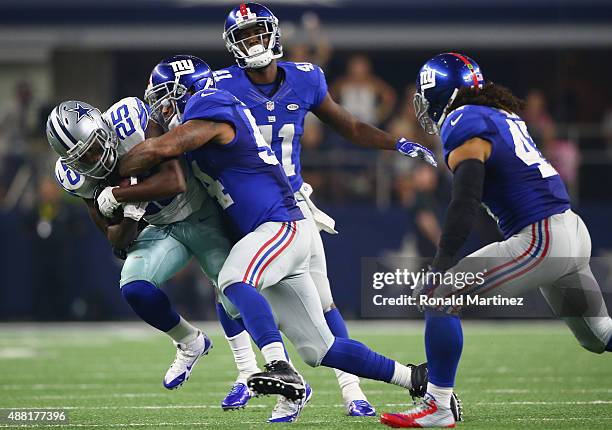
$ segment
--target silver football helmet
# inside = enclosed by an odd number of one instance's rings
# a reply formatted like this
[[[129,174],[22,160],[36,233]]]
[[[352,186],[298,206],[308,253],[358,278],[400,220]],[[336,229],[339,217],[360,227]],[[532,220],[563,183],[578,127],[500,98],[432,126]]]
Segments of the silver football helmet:
[[[59,155],[62,162],[75,171],[89,177],[96,179],[102,179],[108,176],[114,169],[118,159],[117,154],[118,139],[114,131],[103,119],[101,112],[96,108],[84,102],[78,101],[66,101],[61,103],[53,109],[48,118],[46,128],[47,139],[55,152]]]

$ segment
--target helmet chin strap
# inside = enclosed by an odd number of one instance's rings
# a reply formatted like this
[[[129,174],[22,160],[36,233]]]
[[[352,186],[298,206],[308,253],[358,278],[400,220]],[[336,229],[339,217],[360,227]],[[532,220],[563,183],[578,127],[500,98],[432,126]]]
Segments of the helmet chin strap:
[[[442,114],[439,120],[437,121],[436,126],[436,134],[439,134],[445,119],[446,119],[448,112],[448,110],[453,103],[459,91],[459,88],[455,88],[448,102],[444,108],[442,112]]]
[[[265,49],[262,44],[258,44],[253,46],[248,49],[248,58],[245,59],[246,67],[256,69],[266,67],[272,62],[273,58],[273,54],[270,49]]]
[[[180,115],[181,114],[178,113],[174,114],[168,124],[168,128],[170,132],[172,130],[175,128],[180,125],[181,125],[181,120]]]

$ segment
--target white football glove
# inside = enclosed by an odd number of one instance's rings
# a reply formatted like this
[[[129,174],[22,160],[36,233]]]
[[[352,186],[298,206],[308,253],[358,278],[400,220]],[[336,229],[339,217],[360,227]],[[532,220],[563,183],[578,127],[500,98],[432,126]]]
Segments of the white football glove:
[[[148,202],[142,202],[138,203],[127,203],[123,204],[123,214],[124,218],[129,218],[135,221],[139,221],[144,216]]]
[[[97,200],[98,207],[103,216],[111,218],[113,214],[121,205],[115,198],[112,192],[115,187],[107,187],[98,195]]]

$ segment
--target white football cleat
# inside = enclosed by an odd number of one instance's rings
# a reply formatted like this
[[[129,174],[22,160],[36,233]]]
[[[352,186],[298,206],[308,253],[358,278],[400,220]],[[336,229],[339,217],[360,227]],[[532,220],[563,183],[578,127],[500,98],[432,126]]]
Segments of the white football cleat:
[[[454,428],[456,423],[455,418],[451,409],[438,405],[434,397],[427,393],[422,400],[415,408],[401,413],[385,413],[381,415],[381,423],[394,428]]]
[[[278,400],[272,412],[271,416],[267,421],[271,423],[280,422],[295,422],[303,409],[312,397],[312,390],[309,384],[305,383],[305,397],[302,399],[293,401],[288,399],[283,396],[279,396]]]
[[[184,382],[188,380],[191,373],[194,367],[202,356],[207,355],[212,347],[212,343],[210,339],[200,331],[194,341],[185,344],[174,342],[177,350],[175,359],[168,370],[164,378],[163,384],[165,388],[169,390],[179,388]]]

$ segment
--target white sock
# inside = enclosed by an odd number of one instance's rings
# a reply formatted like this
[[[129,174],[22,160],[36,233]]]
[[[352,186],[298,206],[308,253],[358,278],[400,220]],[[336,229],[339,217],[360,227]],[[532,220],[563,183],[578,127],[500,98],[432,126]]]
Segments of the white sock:
[[[287,358],[285,352],[284,346],[282,342],[273,342],[260,349],[263,355],[266,363],[276,360],[283,361],[287,361]]]
[[[336,369],[334,369],[335,374],[342,392],[343,399],[346,404],[356,400],[367,400],[367,398],[361,389],[359,383],[359,378],[352,374]]]
[[[247,331],[245,330],[235,336],[231,337],[226,337],[232,351],[239,374],[237,380],[239,382],[246,383],[247,378],[254,373],[261,372],[257,365],[256,357],[252,347],[250,337]]]
[[[180,318],[179,323],[174,327],[165,333],[169,336],[176,342],[179,343],[186,344],[195,340],[200,332],[198,328],[192,325],[181,317]]]
[[[412,388],[411,379],[411,375],[412,371],[411,368],[401,364],[395,361],[395,370],[390,382],[393,384],[409,389]]]
[[[446,408],[450,408],[451,396],[453,392],[453,387],[440,387],[433,384],[429,382],[427,386],[427,393],[431,395],[435,398],[438,405]]]

